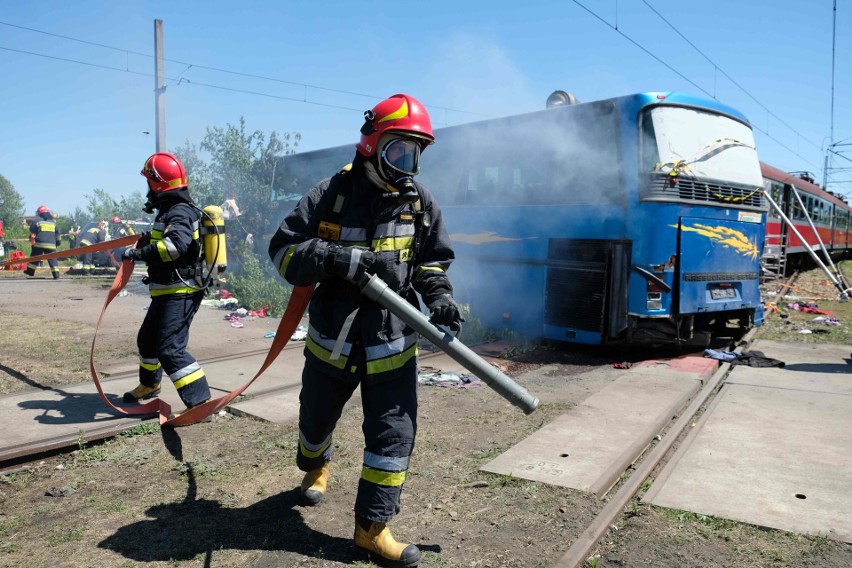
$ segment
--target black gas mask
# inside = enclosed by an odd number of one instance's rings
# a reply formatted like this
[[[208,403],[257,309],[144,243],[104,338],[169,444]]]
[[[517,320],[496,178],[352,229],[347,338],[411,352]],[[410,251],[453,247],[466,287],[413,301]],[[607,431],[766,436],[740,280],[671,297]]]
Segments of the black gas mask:
[[[415,203],[419,197],[413,178],[419,172],[419,161],[421,150],[421,143],[417,140],[405,137],[392,137],[384,143],[378,155],[378,170],[379,174],[389,187],[389,192],[383,198],[400,204]]]
[[[155,207],[156,195],[153,191],[149,189],[146,196],[146,200],[147,200],[142,209],[144,213],[153,214]]]

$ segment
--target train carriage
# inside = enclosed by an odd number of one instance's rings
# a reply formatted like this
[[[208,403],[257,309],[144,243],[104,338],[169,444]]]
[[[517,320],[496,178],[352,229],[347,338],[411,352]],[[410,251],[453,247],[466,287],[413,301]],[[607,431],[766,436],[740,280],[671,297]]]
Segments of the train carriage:
[[[714,333],[741,333],[763,320],[759,288],[760,256],[765,234],[765,205],[761,198],[763,180],[750,125],[742,113],[716,102],[675,93],[644,93],[575,105],[571,96],[558,91],[548,100],[562,102],[540,111],[435,130],[436,144],[423,153],[420,181],[434,193],[443,211],[458,258],[450,271],[457,295],[485,325],[532,337],[587,344],[628,343],[706,343]],[[300,193],[353,158],[353,145],[289,156],[283,165]]]
[[[784,252],[786,268],[798,268],[810,261],[806,246],[818,249],[820,240],[827,251],[834,256],[848,255],[852,248],[852,209],[843,197],[827,191],[817,185],[807,172],[789,173],[761,162],[761,169],[764,180],[764,188],[794,226],[795,231],[785,224],[776,210],[772,209],[768,211],[766,249]],[[793,194],[794,188],[800,199]]]

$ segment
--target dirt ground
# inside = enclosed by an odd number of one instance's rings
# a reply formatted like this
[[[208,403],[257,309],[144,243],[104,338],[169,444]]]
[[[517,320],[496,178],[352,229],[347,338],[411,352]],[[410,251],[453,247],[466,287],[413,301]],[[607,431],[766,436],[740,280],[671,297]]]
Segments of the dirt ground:
[[[326,500],[314,509],[296,505],[301,474],[294,465],[296,428],[225,415],[204,424],[166,431],[149,422],[101,444],[80,443],[75,451],[54,456],[0,476],[0,566],[29,567],[65,566],[368,567],[352,551],[353,507],[362,454],[361,408],[351,404],[344,413],[336,433],[332,476]],[[481,472],[480,467],[607,384],[590,370],[639,357],[612,350],[541,346],[511,351],[504,370],[543,401],[538,411],[527,417],[486,387],[467,390],[421,386],[418,439],[403,497],[401,514],[390,525],[398,540],[420,545],[424,567],[552,567],[604,506],[607,500],[564,488]],[[852,546],[817,536],[805,536],[641,504],[635,499],[586,563],[598,567],[708,567],[847,568],[852,565]],[[6,332],[0,351],[0,394],[88,381],[87,362],[92,335],[110,280],[24,280],[0,275],[0,324]],[[203,307],[193,325],[190,349],[198,358],[263,349],[270,344],[262,335],[275,329],[279,320],[268,318],[246,321],[243,329],[232,328],[217,308]],[[148,301],[138,284],[111,305],[95,357],[101,371],[116,372],[135,367],[134,337]]]

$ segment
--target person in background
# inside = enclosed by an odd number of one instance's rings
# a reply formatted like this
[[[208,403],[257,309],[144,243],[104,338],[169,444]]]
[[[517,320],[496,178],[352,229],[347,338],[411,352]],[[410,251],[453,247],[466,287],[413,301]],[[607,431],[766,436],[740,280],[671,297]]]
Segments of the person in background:
[[[60,236],[56,221],[47,206],[42,205],[37,208],[36,214],[40,218],[32,222],[29,227],[32,250],[31,256],[36,256],[56,252],[57,246],[60,240]],[[29,262],[24,272],[27,276],[31,277],[35,275],[35,271],[37,267],[41,266],[42,261]],[[48,263],[54,279],[60,279],[58,263],[56,259],[48,259]]]
[[[197,279],[201,250],[200,224],[201,212],[190,197],[185,168],[175,155],[160,152],[154,154],[147,159],[141,173],[146,179],[148,187],[146,212],[157,211],[150,236],[144,235],[134,248],[129,248],[123,252],[122,259],[145,262],[151,301],[137,336],[140,384],[122,397],[125,402],[136,402],[160,394],[162,374],[165,370],[186,407],[191,408],[205,402],[212,397],[203,369],[186,350],[191,322],[199,308],[204,295],[204,286]]]
[[[102,220],[86,224],[81,231],[78,240],[78,248],[82,248],[107,241],[106,223]],[[78,257],[82,264],[82,268],[85,274],[92,274],[95,267],[95,254],[99,255],[102,253],[93,253],[89,252],[79,255]]]
[[[326,492],[333,449],[333,434],[345,404],[360,384],[364,418],[362,428],[365,441],[362,470],[355,503],[354,543],[357,551],[384,565],[409,567],[418,565],[422,554],[416,545],[396,542],[386,525],[400,511],[400,499],[415,441],[417,422],[417,333],[390,311],[360,294],[360,286],[371,273],[381,278],[395,292],[419,308],[418,292],[430,310],[432,323],[458,328],[463,318],[445,271],[455,258],[440,210],[429,191],[412,178],[418,173],[420,153],[434,141],[430,119],[420,101],[408,95],[398,93],[367,111],[353,162],[342,171],[318,183],[284,219],[269,245],[269,254],[280,275],[295,286],[317,286],[310,303],[300,404],[297,467],[306,472],[300,487],[302,504],[309,506],[321,503]]]
[[[77,240],[81,232],[81,227],[76,220],[71,220],[71,221],[68,233],[69,245],[69,249],[77,248]]]
[[[136,234],[134,230],[117,216],[113,216],[110,221],[111,225],[111,240],[115,240]],[[116,253],[119,257],[123,252],[123,251],[131,247],[127,247]]]

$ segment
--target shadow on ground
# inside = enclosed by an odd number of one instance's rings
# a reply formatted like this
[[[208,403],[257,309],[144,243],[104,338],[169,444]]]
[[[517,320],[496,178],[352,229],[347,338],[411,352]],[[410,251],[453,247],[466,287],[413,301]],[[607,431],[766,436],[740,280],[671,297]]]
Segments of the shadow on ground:
[[[213,552],[225,549],[267,551],[286,551],[305,556],[349,564],[362,559],[355,551],[352,539],[332,536],[317,531],[307,526],[298,508],[300,493],[298,488],[264,499],[244,508],[230,508],[214,500],[196,499],[197,485],[191,463],[184,463],[187,480],[187,495],[182,502],[156,505],[146,510],[150,520],[139,521],[122,527],[97,545],[101,548],[111,550],[127,558],[138,562],[181,561],[191,560],[202,554],[206,557],[204,566],[210,566]],[[182,442],[177,430],[163,429],[162,434],[165,447],[176,460],[183,461]],[[417,545],[424,551],[440,552],[440,545]]]

